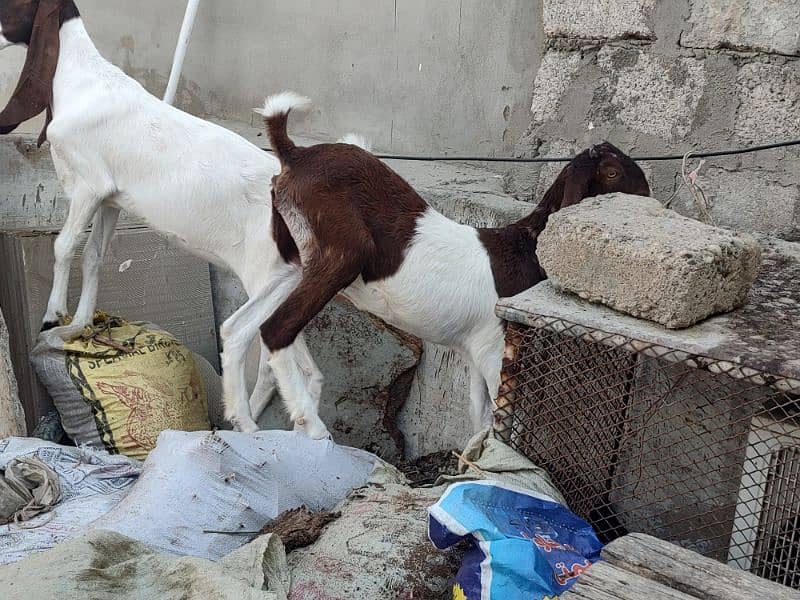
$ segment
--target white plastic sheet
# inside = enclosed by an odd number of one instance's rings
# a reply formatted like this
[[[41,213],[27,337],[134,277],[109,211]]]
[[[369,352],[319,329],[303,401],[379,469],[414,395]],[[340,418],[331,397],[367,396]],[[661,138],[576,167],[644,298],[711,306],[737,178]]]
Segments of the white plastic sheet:
[[[252,537],[235,533],[257,531],[267,522],[287,510],[304,505],[313,510],[333,509],[353,488],[365,485],[374,468],[376,457],[368,452],[336,445],[330,440],[315,441],[297,432],[273,431],[245,434],[226,431],[193,433],[166,431],[159,436],[157,446],[145,461],[143,474],[125,499],[92,526],[114,531],[145,543],[162,552],[218,560],[248,542]]]

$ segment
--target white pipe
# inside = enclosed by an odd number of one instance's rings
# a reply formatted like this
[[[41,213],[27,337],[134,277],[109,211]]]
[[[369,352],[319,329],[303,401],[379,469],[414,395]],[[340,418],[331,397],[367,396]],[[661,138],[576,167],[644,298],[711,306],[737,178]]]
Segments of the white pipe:
[[[201,0],[188,0],[187,6],[183,22],[173,60],[170,77],[164,97],[164,103],[173,104],[177,91],[187,50],[191,37],[200,1]]]

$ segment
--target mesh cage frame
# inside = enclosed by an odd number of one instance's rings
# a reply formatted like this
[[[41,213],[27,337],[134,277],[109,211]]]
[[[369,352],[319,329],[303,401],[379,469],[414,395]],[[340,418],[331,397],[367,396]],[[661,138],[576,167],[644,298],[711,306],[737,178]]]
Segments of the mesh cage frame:
[[[547,470],[575,513],[590,521],[605,543],[632,531],[647,533],[788,586],[800,587],[800,381],[770,375],[743,365],[699,355],[552,317],[527,314],[524,323],[508,322],[500,392],[495,413],[495,435]]]

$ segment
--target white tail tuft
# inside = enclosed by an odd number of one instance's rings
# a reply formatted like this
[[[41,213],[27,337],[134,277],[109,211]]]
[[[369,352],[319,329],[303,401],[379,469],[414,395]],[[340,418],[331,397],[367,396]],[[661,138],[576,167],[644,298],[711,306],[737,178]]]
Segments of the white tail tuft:
[[[262,115],[265,119],[282,114],[285,114],[292,110],[300,112],[304,112],[310,109],[312,104],[310,99],[290,91],[286,91],[281,93],[270,96],[265,101],[264,107],[253,109],[255,113]]]
[[[372,149],[370,144],[365,137],[359,134],[349,133],[342,138],[338,143],[354,145],[370,153]]]

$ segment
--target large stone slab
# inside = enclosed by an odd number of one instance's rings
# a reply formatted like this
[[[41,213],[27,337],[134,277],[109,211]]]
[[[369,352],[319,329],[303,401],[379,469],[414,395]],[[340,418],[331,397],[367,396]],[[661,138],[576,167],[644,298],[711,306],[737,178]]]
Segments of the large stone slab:
[[[554,214],[539,239],[537,253],[541,263],[556,288],[574,293],[587,300],[604,304],[622,312],[661,323],[670,329],[687,327],[714,314],[729,311],[744,304],[761,262],[760,246],[751,236],[713,227],[681,216],[665,208],[655,199],[616,194],[592,199]]]

